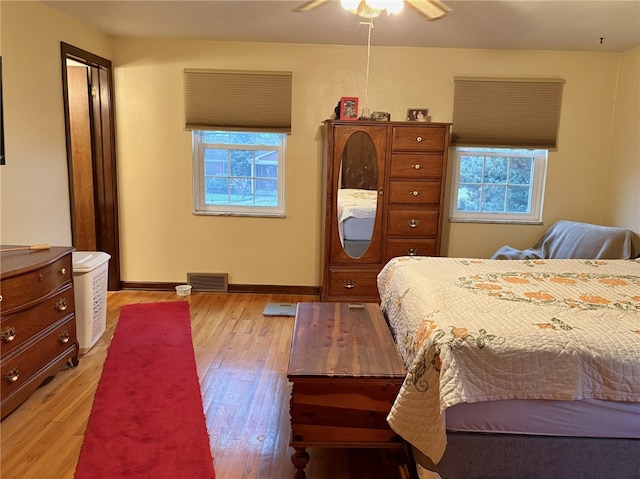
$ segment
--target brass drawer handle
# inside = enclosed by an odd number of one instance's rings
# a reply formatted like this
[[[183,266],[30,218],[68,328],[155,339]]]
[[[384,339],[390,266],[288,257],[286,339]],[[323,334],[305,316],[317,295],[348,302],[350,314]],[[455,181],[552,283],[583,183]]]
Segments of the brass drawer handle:
[[[60,334],[57,339],[59,343],[63,345],[69,342],[70,338],[70,335],[68,331],[66,330]]]
[[[0,332],[0,339],[1,339],[3,343],[8,343],[13,341],[16,337],[16,331],[15,327],[7,327],[4,331]]]
[[[421,136],[417,136],[419,137],[414,138],[414,142],[415,141],[419,143],[423,141],[423,138]]]
[[[412,168],[416,169],[414,170],[418,170],[422,167],[421,166],[420,164],[414,164],[416,165],[412,165]]]
[[[420,194],[419,191],[415,190],[411,192],[410,191],[410,195],[411,195],[415,197],[419,195]]]
[[[68,305],[68,304],[65,298],[61,298],[56,302],[55,307],[55,309],[58,311],[64,311],[67,309]]]
[[[411,219],[407,221],[409,227],[412,228],[416,228],[419,226],[420,222],[420,220],[416,219]]]
[[[354,280],[348,279],[343,284],[344,288],[347,289],[352,289],[356,286],[356,282]]]
[[[5,374],[4,377],[5,382],[6,382],[10,384],[14,383],[18,380],[20,375],[20,371],[16,368],[14,367]]]
[[[409,248],[407,251],[408,256],[417,256],[418,254],[418,249],[416,248]]]

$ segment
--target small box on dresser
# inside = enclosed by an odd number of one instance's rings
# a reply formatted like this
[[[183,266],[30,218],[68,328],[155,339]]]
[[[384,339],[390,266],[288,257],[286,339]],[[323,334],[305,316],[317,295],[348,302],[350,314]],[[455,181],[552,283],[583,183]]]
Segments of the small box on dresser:
[[[72,273],[72,247],[52,247],[47,250],[2,252],[0,258],[1,283],[0,288],[1,396],[1,418],[3,419],[21,404],[48,378],[55,375],[70,361],[76,366],[78,362],[78,348],[74,308],[74,297]]]

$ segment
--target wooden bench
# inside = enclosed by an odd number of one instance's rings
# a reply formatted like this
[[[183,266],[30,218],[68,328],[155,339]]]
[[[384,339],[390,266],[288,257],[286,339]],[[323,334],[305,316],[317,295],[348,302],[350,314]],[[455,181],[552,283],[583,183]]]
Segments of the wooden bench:
[[[295,479],[305,479],[304,469],[310,459],[306,447],[332,447],[385,448],[397,451],[404,448],[403,440],[387,425],[386,418],[404,379],[406,372],[387,325],[377,304],[316,303],[298,303],[287,379],[293,383],[290,405],[292,434],[290,443],[296,452],[290,458],[296,469]]]

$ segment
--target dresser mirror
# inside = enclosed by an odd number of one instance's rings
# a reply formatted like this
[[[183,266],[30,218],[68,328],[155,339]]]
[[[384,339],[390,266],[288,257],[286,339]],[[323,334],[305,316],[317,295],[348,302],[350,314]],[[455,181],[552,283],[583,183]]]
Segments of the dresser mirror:
[[[356,131],[346,141],[343,153],[341,158],[339,184],[337,198],[337,217],[340,240],[345,253],[350,257],[356,259],[363,256],[370,244],[375,224],[378,196],[378,162],[375,146],[370,136],[362,131]]]

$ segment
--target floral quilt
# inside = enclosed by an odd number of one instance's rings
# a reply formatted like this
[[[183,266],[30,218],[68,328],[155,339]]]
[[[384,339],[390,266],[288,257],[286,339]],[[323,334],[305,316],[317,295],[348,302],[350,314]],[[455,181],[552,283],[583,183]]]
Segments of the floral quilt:
[[[388,417],[390,427],[437,463],[446,449],[445,409],[458,403],[510,399],[542,399],[565,400],[595,399],[640,402],[640,260],[579,260],[573,259],[493,260],[427,257],[402,257],[391,260],[377,277],[381,304],[408,372],[406,379]]]

